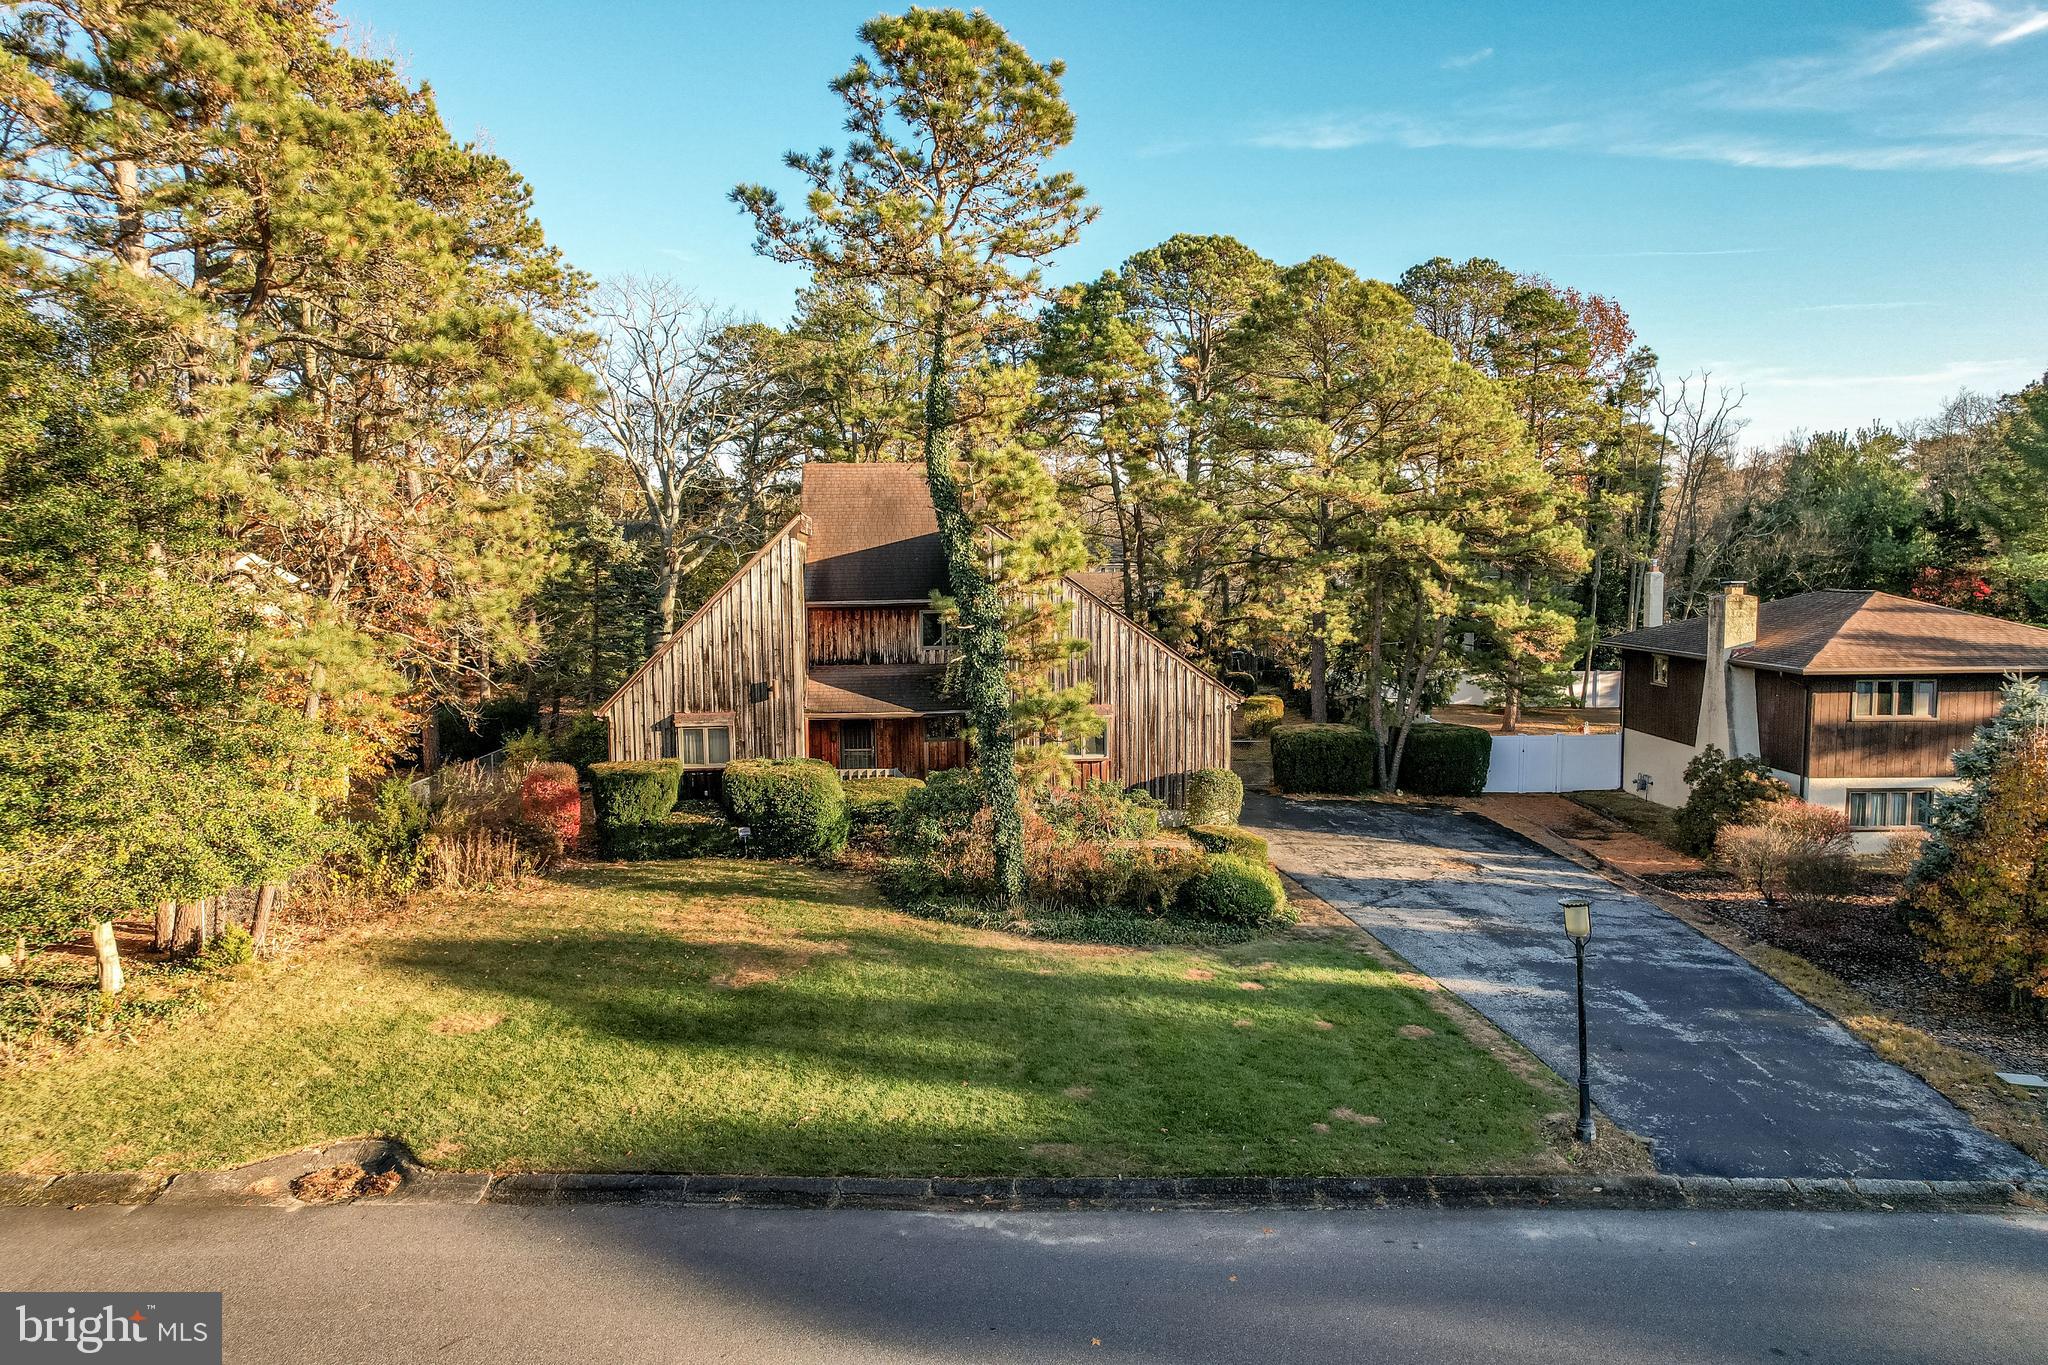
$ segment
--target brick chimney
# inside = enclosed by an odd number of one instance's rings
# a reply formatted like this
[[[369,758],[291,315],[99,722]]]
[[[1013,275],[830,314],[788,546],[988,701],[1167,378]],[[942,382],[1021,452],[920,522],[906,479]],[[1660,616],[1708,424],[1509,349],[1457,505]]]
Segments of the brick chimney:
[[[1698,738],[1700,746],[1712,744],[1731,756],[1753,755],[1759,752],[1754,673],[1730,666],[1734,653],[1755,642],[1758,628],[1758,599],[1748,592],[1744,581],[1730,581],[1708,599],[1706,617],[1706,655]]]

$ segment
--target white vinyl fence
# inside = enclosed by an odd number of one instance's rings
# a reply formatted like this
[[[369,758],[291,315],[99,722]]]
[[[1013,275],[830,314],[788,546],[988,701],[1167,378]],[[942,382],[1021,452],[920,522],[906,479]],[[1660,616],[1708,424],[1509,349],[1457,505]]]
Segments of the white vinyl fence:
[[[1570,679],[1569,691],[1573,704],[1587,704],[1595,708],[1616,708],[1620,706],[1621,672],[1616,670],[1596,670],[1592,676],[1589,703],[1582,701],[1587,689],[1584,674],[1575,672]],[[1446,702],[1451,705],[1472,706],[1486,706],[1491,704],[1487,690],[1475,681],[1462,679]]]
[[[1484,791],[1505,793],[1559,792],[1618,789],[1621,784],[1621,734],[1613,732],[1599,734],[1495,735],[1488,778]]]

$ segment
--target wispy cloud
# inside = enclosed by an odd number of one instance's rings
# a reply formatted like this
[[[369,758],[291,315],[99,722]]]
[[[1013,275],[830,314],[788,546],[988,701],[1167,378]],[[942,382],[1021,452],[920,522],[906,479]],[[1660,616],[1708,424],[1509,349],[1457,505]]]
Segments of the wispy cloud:
[[[1298,151],[1337,151],[1364,146],[1572,151],[1764,169],[2037,173],[2048,170],[2048,90],[2002,54],[2016,44],[2048,36],[2048,8],[1983,0],[1928,0],[1913,25],[1865,34],[1825,53],[1765,61],[1692,81],[1661,79],[1590,102],[1580,87],[1514,89],[1428,117],[1392,110],[1338,112],[1274,122],[1242,139],[1248,145]]]
[[[1476,66],[1491,59],[1495,54],[1495,48],[1488,46],[1466,53],[1454,55],[1444,58],[1439,65],[1442,70],[1461,70]]]
[[[1582,259],[1611,259],[1677,257],[1715,257],[1763,254],[1781,250],[1773,247],[1734,247],[1729,248],[1677,249],[1649,249],[1622,251],[1577,253],[1564,253]]]
[[[1872,302],[1838,302],[1799,306],[1786,310],[1795,313],[1863,312],[1909,310],[1943,307],[1941,303],[1934,301],[1876,301]]]
[[[1801,372],[1782,367],[1754,366],[1729,368],[1742,374],[1745,387],[1754,390],[1783,390],[1828,391],[1873,389],[1882,390],[1906,387],[1936,388],[1966,386],[1979,380],[2008,378],[2017,370],[2024,374],[2029,362],[2017,359],[1953,361],[1930,370],[1885,374],[1854,374]]]

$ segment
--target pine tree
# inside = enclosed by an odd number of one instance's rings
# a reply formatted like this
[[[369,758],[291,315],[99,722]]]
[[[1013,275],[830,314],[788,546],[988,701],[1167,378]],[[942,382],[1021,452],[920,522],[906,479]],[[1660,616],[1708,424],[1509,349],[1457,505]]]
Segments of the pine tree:
[[[859,36],[869,49],[832,86],[845,105],[851,141],[844,155],[792,153],[786,163],[807,183],[806,216],[792,216],[767,187],[743,185],[733,195],[756,223],[759,251],[810,268],[820,283],[848,285],[909,306],[923,342],[925,371],[923,455],[958,611],[962,690],[976,738],[981,793],[994,821],[996,879],[1003,896],[1014,901],[1023,890],[1022,827],[1009,708],[1003,604],[962,501],[954,467],[959,378],[1008,312],[1038,291],[1038,264],[1073,241],[1092,215],[1070,173],[1046,171],[1045,162],[1071,139],[1074,120],[1060,93],[1061,63],[1038,64],[984,13],[917,9],[864,23]]]

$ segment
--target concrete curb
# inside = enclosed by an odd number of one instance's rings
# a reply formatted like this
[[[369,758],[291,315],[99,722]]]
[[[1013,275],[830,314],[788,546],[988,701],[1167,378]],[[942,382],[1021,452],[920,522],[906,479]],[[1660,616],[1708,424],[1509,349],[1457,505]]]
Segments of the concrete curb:
[[[389,1196],[348,1202],[389,1204],[648,1205],[917,1210],[1196,1209],[1549,1208],[1973,1212],[2014,1209],[2048,1210],[2048,1181],[1925,1181],[1828,1177],[1740,1178],[1656,1176],[1568,1176],[1194,1177],[1172,1178],[1068,1177],[923,1178],[676,1175],[659,1173],[479,1173],[431,1171],[406,1163],[400,1188]],[[0,1206],[170,1205],[189,1208],[303,1208],[272,1176],[238,1172],[188,1172],[169,1177],[143,1172],[90,1172],[52,1178],[0,1173]]]

